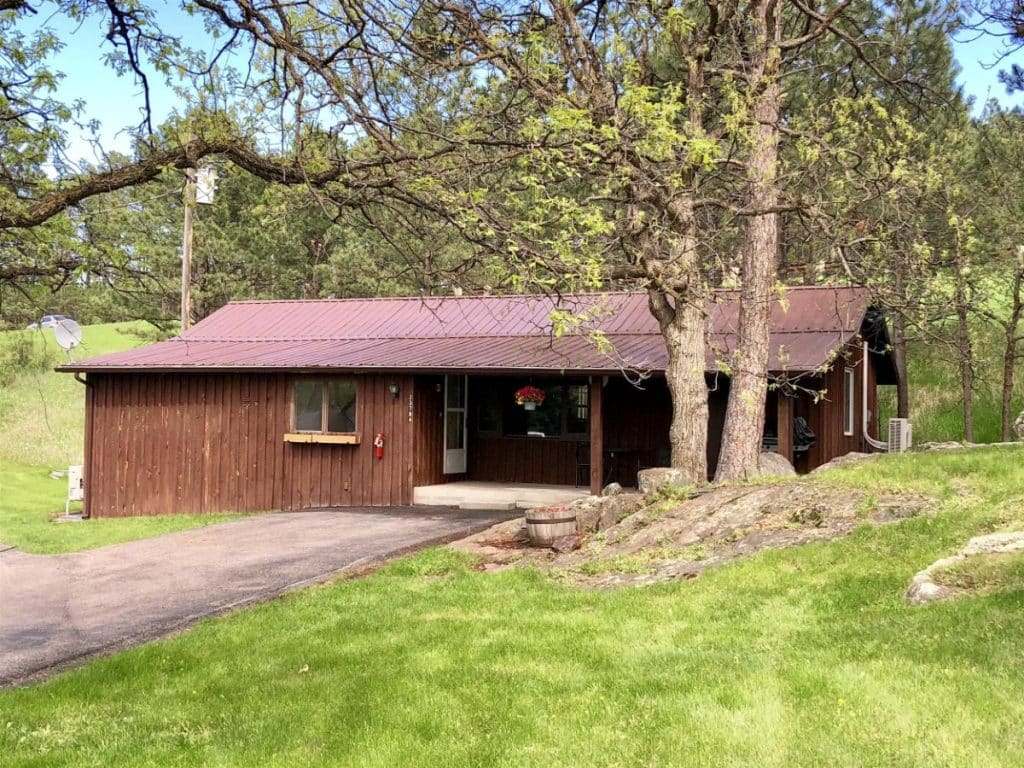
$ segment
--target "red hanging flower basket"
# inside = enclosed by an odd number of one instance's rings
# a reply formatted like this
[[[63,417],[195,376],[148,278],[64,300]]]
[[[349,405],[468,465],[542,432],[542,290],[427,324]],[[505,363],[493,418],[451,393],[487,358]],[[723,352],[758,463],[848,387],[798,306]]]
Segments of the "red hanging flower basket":
[[[524,386],[516,391],[514,397],[517,404],[525,407],[531,410],[538,405],[542,404],[545,398],[545,394],[543,390],[532,386]]]

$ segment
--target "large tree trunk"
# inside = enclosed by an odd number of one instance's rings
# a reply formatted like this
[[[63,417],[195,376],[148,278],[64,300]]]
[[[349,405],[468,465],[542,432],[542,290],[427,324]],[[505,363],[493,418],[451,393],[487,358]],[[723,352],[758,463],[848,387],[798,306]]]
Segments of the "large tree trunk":
[[[897,373],[897,417],[902,418],[909,418],[910,409],[909,394],[909,385],[907,371],[907,343],[905,321],[900,311],[893,312],[893,360]]]
[[[683,471],[687,482],[696,485],[708,482],[707,456],[708,394],[705,373],[706,326],[707,322],[703,297],[695,297],[670,304],[666,296],[656,288],[650,288],[649,301],[652,314],[658,319],[668,352],[666,379],[672,402],[672,419],[669,430],[672,467]]]
[[[969,319],[968,290],[966,284],[966,274],[967,268],[958,236],[956,246],[955,306],[957,317],[957,351],[963,403],[964,441],[974,442],[973,400],[974,380],[974,370],[973,347],[970,334]]]
[[[1005,443],[1012,439],[1012,425],[1014,420],[1013,407],[1013,395],[1016,363],[1018,358],[1019,340],[1018,330],[1024,306],[1021,294],[1024,281],[1024,265],[1016,265],[1011,293],[1012,305],[1010,315],[1005,326],[1005,340],[1001,408],[1001,438]]]
[[[893,361],[897,374],[897,417],[907,419],[910,413],[909,390],[909,383],[907,373],[907,351],[906,318],[903,312],[907,303],[905,295],[905,284],[902,259],[897,258],[894,279],[896,299],[902,303],[904,309],[897,309],[891,313],[893,333],[892,341],[893,349]]]
[[[757,475],[765,420],[765,406],[768,381],[770,318],[778,267],[779,215],[774,209],[778,204],[777,169],[779,146],[779,119],[781,92],[777,77],[777,50],[774,45],[778,35],[774,0],[762,0],[755,14],[759,28],[755,40],[761,57],[750,78],[752,86],[760,88],[753,106],[752,146],[748,166],[747,208],[761,213],[750,216],[747,222],[742,254],[738,339],[730,365],[731,371],[730,386],[720,454],[714,479],[720,482]]]

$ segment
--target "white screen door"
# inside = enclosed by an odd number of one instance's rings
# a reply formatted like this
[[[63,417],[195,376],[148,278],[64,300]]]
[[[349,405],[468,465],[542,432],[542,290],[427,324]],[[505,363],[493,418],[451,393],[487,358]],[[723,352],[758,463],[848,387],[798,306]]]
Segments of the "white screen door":
[[[467,414],[467,392],[468,376],[449,375],[445,377],[444,459],[443,474],[458,474],[466,472]]]

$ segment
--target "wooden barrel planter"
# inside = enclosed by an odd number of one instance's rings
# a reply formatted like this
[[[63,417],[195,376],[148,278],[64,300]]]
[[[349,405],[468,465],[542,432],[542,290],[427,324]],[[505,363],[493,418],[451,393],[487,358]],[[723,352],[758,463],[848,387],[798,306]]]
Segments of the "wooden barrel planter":
[[[548,547],[558,538],[575,534],[577,530],[577,522],[575,514],[566,506],[554,506],[552,507],[540,507],[527,510],[525,515],[530,543],[535,546]]]

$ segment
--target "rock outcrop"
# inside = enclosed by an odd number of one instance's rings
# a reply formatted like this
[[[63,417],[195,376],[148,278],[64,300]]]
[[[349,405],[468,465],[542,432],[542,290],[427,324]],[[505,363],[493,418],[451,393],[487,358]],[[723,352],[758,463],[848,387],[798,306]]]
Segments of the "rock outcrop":
[[[905,593],[905,600],[912,605],[920,605],[957,596],[965,591],[956,587],[939,583],[935,578],[939,572],[962,563],[976,555],[1003,554],[1024,551],[1024,531],[987,534],[973,538],[955,555],[939,559],[914,576]]]
[[[628,491],[614,496],[589,496],[568,506],[576,514],[580,537],[558,543],[555,550],[528,547],[522,523],[505,523],[454,545],[481,556],[485,571],[520,564],[558,572],[577,584],[601,588],[654,583],[667,580],[693,578],[709,568],[766,549],[787,547],[842,537],[861,524],[886,524],[919,514],[928,507],[928,498],[914,494],[894,494],[878,497],[850,488],[833,488],[809,482],[801,481],[756,485],[728,485],[703,489],[684,499],[661,495],[646,497]]]

